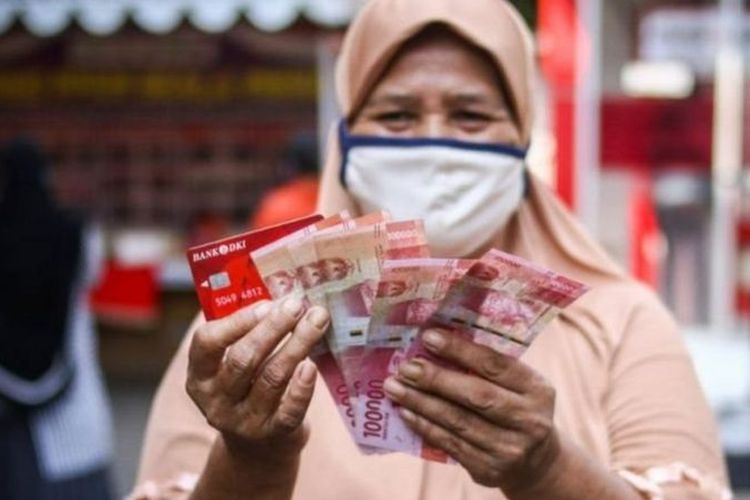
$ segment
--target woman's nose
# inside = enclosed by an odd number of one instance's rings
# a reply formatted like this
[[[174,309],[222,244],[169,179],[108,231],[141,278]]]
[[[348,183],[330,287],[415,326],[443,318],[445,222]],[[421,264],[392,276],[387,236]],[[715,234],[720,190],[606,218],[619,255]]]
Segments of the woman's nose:
[[[419,135],[428,138],[438,138],[449,137],[449,132],[445,118],[442,114],[439,113],[427,114],[422,121],[422,130],[419,131]]]

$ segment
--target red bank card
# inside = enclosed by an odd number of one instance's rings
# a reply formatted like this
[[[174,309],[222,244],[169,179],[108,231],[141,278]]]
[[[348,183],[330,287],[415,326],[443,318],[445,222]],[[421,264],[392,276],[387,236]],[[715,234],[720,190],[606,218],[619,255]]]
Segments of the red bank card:
[[[251,252],[289,234],[320,221],[324,218],[318,214],[281,224],[249,232],[190,248],[186,253],[201,306],[206,318],[211,320],[227,316],[243,307],[264,299],[272,299],[263,282],[250,256]]]

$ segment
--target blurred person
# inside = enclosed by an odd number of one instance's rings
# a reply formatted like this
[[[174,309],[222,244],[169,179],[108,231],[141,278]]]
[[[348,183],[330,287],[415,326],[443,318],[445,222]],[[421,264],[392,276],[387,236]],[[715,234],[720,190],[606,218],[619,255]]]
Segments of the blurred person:
[[[378,209],[390,210],[395,218],[423,218],[433,256],[475,258],[490,248],[500,248],[587,283],[592,289],[551,323],[521,359],[511,358],[442,330],[425,331],[421,339],[431,352],[466,369],[463,373],[419,359],[403,364],[384,386],[389,398],[401,405],[403,420],[429,443],[446,451],[457,464],[440,464],[397,453],[368,456],[359,453],[307,354],[324,335],[331,319],[325,308],[305,309],[299,300],[260,303],[219,321],[196,320],[166,374],[155,399],[147,431],[135,498],[368,500],[467,499],[718,499],[730,496],[714,422],[675,322],[653,293],[619,269],[548,188],[526,170],[523,163],[531,131],[533,47],[530,34],[514,7],[502,0],[370,0],[347,31],[337,67],[337,88],[345,119],[333,139],[322,177],[319,208],[324,214],[346,209],[354,215]],[[277,346],[291,331],[290,341]]]
[[[318,174],[318,151],[316,139],[313,135],[302,134],[296,137],[290,142],[287,162],[291,172],[292,178],[281,185],[271,189],[263,195],[250,221],[251,227],[257,228],[265,227],[285,222],[289,220],[312,214],[316,208],[319,187]]]
[[[58,207],[51,196],[44,157],[32,142],[15,140],[0,151],[0,176],[3,180],[0,190],[0,375],[0,496],[4,500],[111,499],[108,469],[111,458],[111,427],[109,410],[98,365],[91,317],[87,305],[87,291],[94,280],[100,248],[96,234],[88,230],[82,220]]]

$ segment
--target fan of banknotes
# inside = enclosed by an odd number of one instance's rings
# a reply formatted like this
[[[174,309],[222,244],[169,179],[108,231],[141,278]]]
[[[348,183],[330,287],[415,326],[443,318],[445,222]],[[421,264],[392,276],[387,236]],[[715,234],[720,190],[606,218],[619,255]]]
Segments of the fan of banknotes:
[[[518,357],[526,350],[540,331],[565,308],[588,290],[585,285],[517,257],[493,249],[477,260],[432,258],[422,222],[418,220],[395,221],[384,211],[353,218],[344,212],[293,231],[270,243],[250,251],[250,258],[272,299],[296,296],[309,305],[322,305],[331,312],[331,325],[324,341],[310,354],[332,395],[341,417],[356,443],[364,453],[403,452],[436,461],[447,461],[448,457],[439,450],[431,448],[401,420],[397,408],[384,395],[383,384],[401,363],[415,356],[432,357],[420,344],[419,334],[429,327],[442,327],[508,355]]]

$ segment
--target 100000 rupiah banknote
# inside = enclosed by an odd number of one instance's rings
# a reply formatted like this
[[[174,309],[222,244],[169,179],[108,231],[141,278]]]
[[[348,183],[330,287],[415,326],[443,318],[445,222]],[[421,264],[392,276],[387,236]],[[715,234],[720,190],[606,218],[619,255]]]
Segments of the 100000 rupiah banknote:
[[[427,324],[451,286],[458,281],[475,261],[456,259],[410,259],[401,261],[385,261],[373,308],[373,314],[368,333],[368,344],[362,357],[357,378],[360,390],[355,413],[356,418],[355,439],[360,445],[404,452],[437,461],[446,461],[445,454],[424,444],[421,438],[412,432],[399,417],[397,408],[384,396],[383,387],[384,380],[395,373],[400,363],[405,360],[407,349],[423,326]]]

